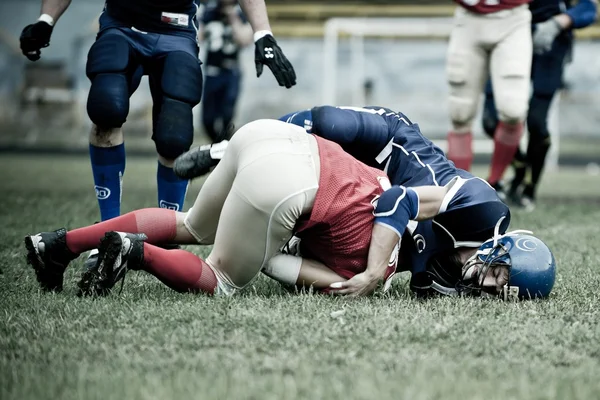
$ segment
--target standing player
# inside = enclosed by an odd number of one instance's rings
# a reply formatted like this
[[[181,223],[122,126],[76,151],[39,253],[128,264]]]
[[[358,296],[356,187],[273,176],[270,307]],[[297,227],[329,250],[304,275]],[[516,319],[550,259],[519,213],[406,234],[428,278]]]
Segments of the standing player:
[[[198,7],[198,0],[107,0],[100,21],[99,33],[88,54],[86,73],[91,82],[87,105],[87,111],[93,125],[90,135],[90,157],[101,217],[103,221],[120,215],[121,186],[125,167],[125,153],[122,127],[129,112],[129,98],[138,86],[142,75],[148,74],[153,100],[153,137],[158,155],[157,178],[159,208],[182,210],[188,182],[177,177],[172,170],[173,160],[189,148],[193,140],[193,125],[192,108],[200,102],[202,93],[202,76],[198,54],[196,15]],[[254,30],[256,71],[259,77],[265,64],[271,69],[280,85],[288,87],[295,85],[295,74],[293,68],[278,46],[271,33],[264,0],[242,0],[241,4]],[[71,0],[42,0],[41,15],[37,22],[24,28],[20,40],[23,54],[33,61],[40,59],[41,49],[48,46],[54,25],[69,6]]]
[[[452,128],[448,135],[448,158],[454,162],[458,168],[469,170],[473,159],[472,142],[472,124],[485,82],[489,74],[496,89],[496,101],[500,121],[494,133],[494,148],[488,182],[495,187],[513,158],[523,131],[523,124],[527,111],[528,103],[532,48],[530,28],[531,14],[527,6],[528,0],[455,0],[460,6],[456,11],[448,49],[446,71],[450,89],[449,106]]]
[[[241,10],[236,6],[237,0],[218,0],[208,4],[202,16],[198,34],[199,42],[206,41],[206,58],[204,62],[205,79],[204,84],[204,99],[202,109],[202,120],[205,131],[214,143],[225,139],[221,135],[232,121],[240,88],[241,74],[238,57],[240,49],[252,43],[252,30]]]
[[[530,4],[533,26],[533,45],[534,51],[531,75],[534,90],[530,99],[527,121],[529,136],[527,150],[525,154],[518,149],[514,160],[515,176],[508,190],[508,197],[514,204],[529,210],[534,208],[536,189],[541,177],[547,153],[550,147],[550,134],[548,128],[548,112],[554,96],[562,82],[563,70],[572,51],[573,39],[572,30],[585,27],[593,23],[597,17],[597,0],[581,0],[573,7],[570,1],[554,0],[535,0]],[[491,82],[488,81],[485,92],[486,96],[483,117],[483,126],[486,133],[492,136],[498,124],[498,119]],[[529,170],[530,181],[522,185]]]

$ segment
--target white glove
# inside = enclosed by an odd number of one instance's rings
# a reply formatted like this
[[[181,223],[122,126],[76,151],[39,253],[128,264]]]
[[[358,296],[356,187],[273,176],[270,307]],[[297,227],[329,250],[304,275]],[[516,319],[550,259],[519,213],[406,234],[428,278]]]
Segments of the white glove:
[[[550,50],[554,41],[558,34],[562,31],[562,27],[553,17],[541,23],[536,24],[535,29],[533,36],[533,50],[535,54],[541,54]]]

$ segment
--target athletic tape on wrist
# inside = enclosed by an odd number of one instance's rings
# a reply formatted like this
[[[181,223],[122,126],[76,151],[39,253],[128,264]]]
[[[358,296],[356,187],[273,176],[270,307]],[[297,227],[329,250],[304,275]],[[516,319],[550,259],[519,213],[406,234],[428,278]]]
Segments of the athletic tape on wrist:
[[[39,21],[45,22],[51,26],[54,26],[54,18],[48,14],[43,14],[38,18],[38,22]]]

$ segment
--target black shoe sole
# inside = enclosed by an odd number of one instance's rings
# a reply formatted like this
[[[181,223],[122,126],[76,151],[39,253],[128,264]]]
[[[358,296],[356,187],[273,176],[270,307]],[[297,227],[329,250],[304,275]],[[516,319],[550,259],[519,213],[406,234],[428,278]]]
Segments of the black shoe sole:
[[[200,150],[193,149],[189,151],[191,152],[185,153],[176,159],[173,166],[174,173],[180,178],[185,179],[193,179],[204,175],[210,172],[211,168],[215,167],[219,160],[213,160],[210,154],[210,150]]]
[[[109,294],[114,284],[112,275],[113,273],[113,265],[121,250],[121,238],[119,234],[115,232],[107,232],[100,242],[98,257],[96,266],[86,271],[83,275],[78,285],[79,289],[78,296],[105,296]]]
[[[26,255],[27,263],[35,270],[36,278],[41,287],[45,291],[61,292],[63,288],[63,281],[62,274],[58,275],[54,273],[49,272],[36,249],[31,236],[26,236],[24,239],[25,246],[27,250],[27,257]]]

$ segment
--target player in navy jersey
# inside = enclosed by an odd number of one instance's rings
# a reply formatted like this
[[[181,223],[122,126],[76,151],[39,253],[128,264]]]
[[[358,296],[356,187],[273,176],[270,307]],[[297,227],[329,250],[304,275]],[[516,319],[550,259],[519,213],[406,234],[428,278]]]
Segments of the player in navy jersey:
[[[223,139],[222,135],[233,119],[235,107],[239,94],[241,75],[239,64],[239,50],[252,43],[252,30],[244,15],[234,0],[219,0],[208,4],[202,15],[198,35],[200,43],[205,42],[206,56],[204,62],[204,99],[202,109],[202,120],[205,131],[214,143]]]
[[[548,124],[548,113],[553,97],[561,85],[564,67],[567,63],[572,50],[573,40],[572,30],[586,27],[596,20],[597,0],[580,0],[575,6],[568,0],[534,0],[529,4],[532,14],[534,51],[531,75],[533,91],[530,101],[527,122],[529,137],[526,153],[518,149],[513,163],[515,176],[508,189],[508,198],[514,204],[529,210],[534,208],[536,190],[541,177],[547,153],[551,145]],[[485,92],[486,96],[483,118],[484,131],[491,136],[496,128],[498,121],[491,82],[488,81]],[[530,175],[528,181],[524,183],[528,171]]]
[[[510,211],[487,182],[455,167],[446,157],[443,152],[421,133],[418,125],[411,122],[406,115],[381,107],[367,107],[363,108],[322,106],[285,115],[280,120],[303,127],[308,132],[340,144],[343,149],[361,162],[384,171],[393,186],[382,195],[375,211],[382,224],[393,227],[389,230],[378,230],[371,243],[381,244],[377,251],[378,258],[370,261],[385,266],[394,255],[394,248],[402,236],[400,267],[412,271],[411,289],[419,295],[426,296],[434,293],[455,294],[461,292],[460,284],[464,281],[462,266],[490,239],[500,237],[506,233],[510,220]],[[442,192],[435,190],[431,201],[439,201],[440,207],[434,215],[421,222],[390,222],[389,218],[410,198],[406,189],[415,187],[445,188]],[[188,179],[208,171],[209,166],[217,163],[228,143],[224,142],[217,145],[194,149],[178,158],[174,170]],[[366,275],[360,274],[332,289],[332,292],[364,294],[373,282],[361,281]],[[411,199],[409,204],[426,204],[425,199]],[[406,216],[416,215],[419,210],[411,210]],[[384,211],[389,206],[390,212]]]
[[[88,54],[86,73],[91,82],[87,105],[87,112],[93,124],[91,132],[89,149],[97,199],[103,221],[120,215],[121,189],[125,166],[125,151],[122,127],[129,113],[129,97],[137,89],[142,75],[148,74],[153,101],[153,128],[152,135],[158,155],[157,175],[158,207],[181,211],[189,182],[174,175],[172,167],[175,158],[189,149],[193,139],[193,124],[192,109],[201,101],[203,80],[198,53],[196,14],[198,10],[198,0],[107,0],[100,21],[99,33]],[[265,64],[271,69],[280,85],[288,87],[295,85],[295,74],[293,68],[277,44],[271,33],[264,0],[240,0],[254,32],[256,70],[259,77]],[[71,0],[42,0],[41,15],[37,22],[24,28],[20,38],[22,53],[34,62],[41,57],[41,49],[49,45],[54,24],[69,6]]]

